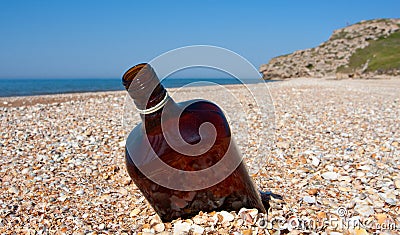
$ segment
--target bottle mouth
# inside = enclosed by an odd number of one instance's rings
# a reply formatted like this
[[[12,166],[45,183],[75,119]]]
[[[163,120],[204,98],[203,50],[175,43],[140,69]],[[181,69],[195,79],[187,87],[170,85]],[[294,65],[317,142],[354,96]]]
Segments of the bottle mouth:
[[[161,84],[154,70],[149,63],[142,63],[134,66],[127,70],[122,77],[122,83],[128,92],[129,96],[134,99],[134,101],[137,107],[142,110],[152,107],[157,100],[157,94],[163,95],[167,92]]]
[[[151,68],[147,63],[141,63],[132,67],[126,71],[122,77],[122,82],[127,91],[128,89],[129,91],[130,86],[132,82],[141,70],[147,66],[148,66]]]

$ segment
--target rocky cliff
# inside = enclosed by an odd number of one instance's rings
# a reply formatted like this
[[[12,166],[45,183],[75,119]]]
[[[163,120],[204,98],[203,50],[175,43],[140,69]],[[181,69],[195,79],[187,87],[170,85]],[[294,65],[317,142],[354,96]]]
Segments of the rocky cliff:
[[[379,73],[382,74],[382,70],[376,69],[372,70],[368,70],[369,57],[366,59],[366,63],[354,69],[342,69],[349,67],[351,57],[357,52],[369,46],[371,42],[384,39],[395,33],[400,33],[400,19],[377,19],[375,20],[363,21],[359,23],[343,28],[334,31],[330,38],[325,42],[314,48],[304,50],[300,50],[288,55],[281,56],[271,59],[268,64],[261,65],[259,70],[263,75],[264,79],[280,79],[302,77],[335,77],[339,78],[350,77],[362,77],[373,76]],[[391,69],[390,75],[400,75],[400,67],[396,66],[395,70]],[[374,53],[373,57],[377,56]]]

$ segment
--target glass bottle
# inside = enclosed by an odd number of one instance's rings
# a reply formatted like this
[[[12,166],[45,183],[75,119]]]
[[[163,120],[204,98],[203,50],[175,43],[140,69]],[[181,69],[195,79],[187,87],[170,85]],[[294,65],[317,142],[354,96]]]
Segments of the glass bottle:
[[[179,103],[175,103],[161,84],[153,68],[148,64],[142,63],[131,68],[122,76],[123,84],[132,98],[140,114],[142,122],[132,130],[127,140],[125,149],[127,171],[134,182],[161,219],[166,222],[179,218],[185,219],[194,216],[200,211],[207,212],[218,210],[237,211],[241,208],[256,208],[261,212],[265,213],[268,206],[267,202],[261,201],[261,197],[248,173],[239,151],[234,143],[228,123],[222,111],[217,105],[205,100],[195,100]]]

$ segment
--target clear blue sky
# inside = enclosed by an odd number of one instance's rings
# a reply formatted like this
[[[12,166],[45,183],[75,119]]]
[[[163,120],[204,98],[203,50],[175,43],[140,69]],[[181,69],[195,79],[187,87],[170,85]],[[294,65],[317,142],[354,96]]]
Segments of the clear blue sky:
[[[246,58],[257,67],[273,57],[300,49],[314,47],[328,39],[333,30],[363,20],[377,18],[400,18],[400,0],[367,1],[363,0],[307,1],[206,1],[156,1],[110,0],[106,1],[44,0],[0,0],[0,78],[103,78],[120,77],[124,70],[137,63],[147,61],[169,50],[184,46],[199,44],[208,44],[222,47],[235,51]]]

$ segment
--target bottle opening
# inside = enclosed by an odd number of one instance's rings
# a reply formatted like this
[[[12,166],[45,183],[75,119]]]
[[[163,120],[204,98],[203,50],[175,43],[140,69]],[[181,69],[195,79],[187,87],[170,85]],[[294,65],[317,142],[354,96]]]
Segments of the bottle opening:
[[[125,72],[122,78],[124,87],[127,89],[125,90],[129,90],[130,86],[132,82],[135,78],[139,72],[140,71],[147,65],[149,65],[146,63],[143,63],[136,65],[131,68],[127,71]]]
[[[122,82],[124,86],[128,92],[131,98],[133,98],[136,105],[138,109],[142,110],[147,109],[156,105],[165,97],[166,91],[160,83],[159,79],[151,65],[146,63],[142,63],[132,67],[127,71],[125,73],[122,78]]]

